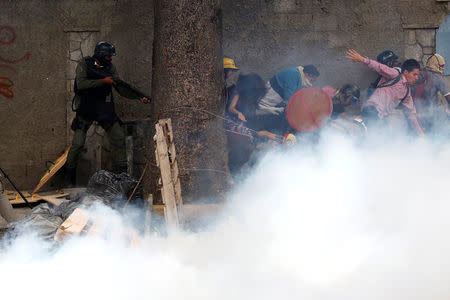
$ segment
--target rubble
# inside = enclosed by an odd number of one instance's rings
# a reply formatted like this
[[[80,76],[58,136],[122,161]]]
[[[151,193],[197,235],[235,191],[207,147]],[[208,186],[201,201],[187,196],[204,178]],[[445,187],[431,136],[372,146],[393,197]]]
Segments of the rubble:
[[[65,236],[75,233],[80,233],[88,223],[89,218],[89,214],[86,209],[90,207],[95,203],[100,203],[114,209],[120,209],[135,187],[138,182],[125,173],[119,174],[112,173],[101,169],[92,176],[85,191],[81,191],[69,200],[62,200],[58,202],[52,201],[48,201],[54,203],[43,203],[33,208],[27,216],[16,222],[10,223],[8,234],[10,236],[16,236],[26,232],[32,232],[38,234],[43,240],[61,242]],[[33,200],[57,199],[56,196],[35,196]],[[134,195],[140,197],[141,193],[139,189]]]

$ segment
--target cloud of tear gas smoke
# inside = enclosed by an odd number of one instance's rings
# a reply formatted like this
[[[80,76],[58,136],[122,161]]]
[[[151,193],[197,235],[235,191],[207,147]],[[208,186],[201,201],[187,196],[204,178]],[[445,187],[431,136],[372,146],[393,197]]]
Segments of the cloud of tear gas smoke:
[[[21,236],[0,254],[0,268],[1,296],[5,299],[231,299],[319,299],[411,300],[418,299],[447,300],[450,296],[450,206],[448,188],[450,176],[450,145],[437,145],[424,141],[401,141],[356,147],[350,142],[340,138],[329,138],[316,148],[307,148],[301,145],[287,150],[266,153],[249,177],[230,196],[229,209],[217,224],[201,233],[177,233],[166,238],[155,236],[147,238],[138,246],[130,247],[116,234],[107,239],[80,238],[71,240],[57,249],[50,250],[45,243],[28,236]],[[105,208],[100,214],[121,224],[121,217]]]

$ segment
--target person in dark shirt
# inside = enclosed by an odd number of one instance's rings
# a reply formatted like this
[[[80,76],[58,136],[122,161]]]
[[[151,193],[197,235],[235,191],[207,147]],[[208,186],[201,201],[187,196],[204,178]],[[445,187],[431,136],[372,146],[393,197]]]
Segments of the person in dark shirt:
[[[420,79],[413,88],[412,91],[413,100],[416,107],[420,124],[428,131],[432,129],[434,124],[438,123],[448,116],[441,117],[447,114],[445,110],[447,106],[447,101],[450,105],[450,90],[446,81],[443,76],[444,72],[445,60],[440,54],[433,54],[427,61],[426,68],[422,70]]]
[[[336,92],[332,98],[333,107],[332,118],[336,118],[337,116],[342,115],[348,113],[353,115],[355,114],[359,114],[361,109],[360,100],[360,88],[353,84],[346,84],[336,91]]]

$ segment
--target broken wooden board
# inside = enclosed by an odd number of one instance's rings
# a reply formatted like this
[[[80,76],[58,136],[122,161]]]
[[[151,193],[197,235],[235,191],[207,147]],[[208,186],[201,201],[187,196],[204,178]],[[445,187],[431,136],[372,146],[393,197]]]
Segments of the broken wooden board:
[[[75,234],[79,234],[85,228],[88,223],[90,217],[88,211],[78,208],[76,208],[72,213],[60,226],[56,232],[54,238],[55,242],[61,242],[68,237]]]
[[[9,200],[13,200],[19,197],[20,199],[20,195],[15,191],[11,190],[6,190],[5,193],[7,197]],[[33,196],[28,192],[22,192],[23,195],[27,198]]]
[[[157,164],[160,170],[162,183],[161,192],[164,205],[164,209],[166,222],[169,227],[175,228],[179,226],[179,219],[177,207],[177,199],[174,182],[172,174],[171,163],[169,159],[169,151],[167,133],[167,127],[166,130],[166,134],[164,131],[167,123],[167,119],[160,120],[155,126],[156,132],[154,139],[156,143],[156,148],[155,152]]]
[[[53,177],[54,174],[63,167],[67,160],[67,156],[70,149],[69,145],[64,151],[53,163],[40,180],[40,181],[31,194],[35,194],[49,179]]]
[[[177,162],[177,158],[172,129],[171,119],[166,119],[164,120],[160,120],[160,123],[163,127],[164,133],[167,137],[168,148],[170,157],[170,163],[175,192],[176,202],[178,209],[178,213],[180,214],[183,203],[181,193],[181,186],[179,176],[179,171]]]
[[[31,195],[29,192],[26,192],[22,193],[26,199],[29,203],[34,203],[38,202],[43,201],[50,203],[54,205],[59,205],[64,202],[70,201],[70,200],[66,198],[69,196],[69,193],[60,193],[43,195],[35,194]],[[16,205],[25,204],[25,202],[21,197],[19,194],[15,193],[7,192],[7,197],[12,205]]]
[[[69,193],[64,193],[66,194],[50,195],[40,195],[40,198],[45,201],[54,205],[59,206],[61,203],[71,201],[65,197],[69,197]]]

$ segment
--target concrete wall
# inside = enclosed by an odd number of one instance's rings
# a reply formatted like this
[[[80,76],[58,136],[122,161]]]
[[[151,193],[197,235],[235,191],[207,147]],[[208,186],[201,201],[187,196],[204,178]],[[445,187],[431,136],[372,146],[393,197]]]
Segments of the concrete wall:
[[[8,89],[14,92],[12,96],[0,88],[0,164],[22,188],[32,188],[43,174],[46,161],[54,160],[65,148],[68,140],[67,121],[72,116],[67,116],[67,105],[71,98],[70,91],[71,84],[69,80],[73,78],[75,63],[70,61],[69,51],[74,47],[73,38],[78,35],[82,38],[91,33],[94,40],[85,44],[83,55],[92,55],[96,40],[108,40],[116,44],[117,54],[114,61],[122,77],[143,90],[150,92],[153,33],[153,1],[74,0],[50,1],[29,0],[15,1],[0,0],[0,77],[7,78],[15,84]],[[150,114],[149,107],[143,107],[140,102],[117,99],[117,106],[120,116],[124,118],[140,118]],[[72,52],[72,60],[78,57]],[[9,82],[0,79],[0,84]]]
[[[235,58],[238,65],[245,71],[256,72],[266,79],[286,67],[312,63],[317,65],[322,75],[317,85],[330,85],[337,87],[348,82],[355,82],[363,88],[376,76],[361,65],[351,63],[344,58],[344,53],[347,48],[354,48],[364,55],[375,58],[378,53],[386,49],[391,49],[402,58],[415,58],[421,61],[434,51],[436,29],[447,13],[447,1],[425,0],[389,0],[383,1],[371,0],[236,0],[234,1],[224,1],[223,9],[224,19],[224,54]]]
[[[9,172],[21,188],[32,188],[37,182],[45,169],[45,162],[54,159],[67,146],[71,132],[67,128],[72,117],[69,106],[75,62],[80,56],[92,53],[92,48],[97,40],[110,40],[116,45],[118,55],[113,59],[122,77],[143,90],[151,92],[153,27],[153,1],[145,0],[63,0],[57,1],[29,0],[0,0],[0,165]],[[286,67],[312,63],[317,65],[322,74],[319,84],[337,86],[349,82],[354,82],[365,88],[375,75],[362,66],[348,62],[344,57],[344,51],[349,47],[355,48],[363,54],[374,58],[383,49],[392,49],[404,57],[423,60],[434,50],[436,29],[447,13],[448,1],[419,0],[223,0],[223,53],[236,59],[237,64],[245,71],[257,72],[266,79]],[[144,118],[151,113],[150,108],[137,102],[117,99],[117,110],[122,119],[133,119]],[[9,88],[9,80],[15,85]],[[101,133],[97,140],[103,140]]]

